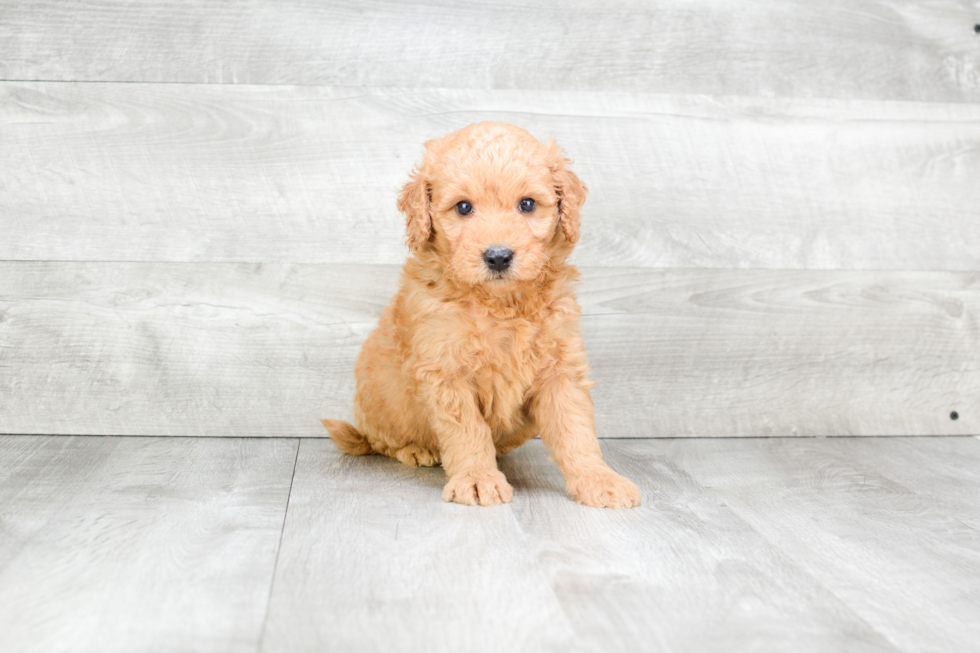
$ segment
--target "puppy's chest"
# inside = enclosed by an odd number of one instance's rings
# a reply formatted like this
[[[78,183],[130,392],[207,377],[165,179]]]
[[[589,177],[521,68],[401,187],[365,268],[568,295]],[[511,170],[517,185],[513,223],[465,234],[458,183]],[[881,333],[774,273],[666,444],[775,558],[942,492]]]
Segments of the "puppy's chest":
[[[489,367],[504,366],[513,369],[528,367],[534,367],[541,327],[532,321],[524,318],[501,319],[488,314],[479,314],[474,311],[469,317],[470,327],[465,335],[465,348],[474,364],[474,370]]]
[[[470,331],[464,345],[466,367],[464,371],[470,378],[485,417],[490,420],[494,417],[507,418],[520,410],[528,390],[535,380],[540,364],[540,347],[541,327],[527,319],[499,319],[492,316],[472,314]]]

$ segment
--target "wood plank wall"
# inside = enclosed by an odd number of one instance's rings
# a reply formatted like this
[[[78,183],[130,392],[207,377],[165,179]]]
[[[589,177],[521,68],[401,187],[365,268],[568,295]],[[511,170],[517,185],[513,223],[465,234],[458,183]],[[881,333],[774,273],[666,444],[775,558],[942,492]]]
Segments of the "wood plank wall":
[[[558,139],[591,189],[576,259],[583,269],[583,326],[594,370],[598,426],[602,437],[963,434],[980,432],[980,38],[980,3],[951,0],[716,3],[712,0],[532,2],[219,2],[5,2],[0,9],[0,433],[323,436],[317,417],[349,417],[354,356],[394,288],[405,250],[394,198],[426,140],[480,119],[505,120]]]

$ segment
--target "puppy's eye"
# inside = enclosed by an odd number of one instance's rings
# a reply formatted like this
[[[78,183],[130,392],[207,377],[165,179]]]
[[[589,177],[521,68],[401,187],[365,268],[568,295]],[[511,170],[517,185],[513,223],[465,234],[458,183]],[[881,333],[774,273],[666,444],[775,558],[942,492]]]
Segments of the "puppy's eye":
[[[520,201],[518,209],[524,213],[530,213],[534,211],[536,206],[535,200],[529,198],[525,198]]]
[[[455,209],[458,215],[463,216],[469,215],[472,212],[473,208],[471,203],[465,200],[457,203]]]

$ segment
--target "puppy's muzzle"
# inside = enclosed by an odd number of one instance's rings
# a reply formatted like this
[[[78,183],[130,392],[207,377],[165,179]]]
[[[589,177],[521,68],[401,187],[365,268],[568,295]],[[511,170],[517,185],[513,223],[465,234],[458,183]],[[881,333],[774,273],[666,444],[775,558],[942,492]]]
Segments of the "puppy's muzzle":
[[[491,247],[484,251],[483,258],[489,269],[495,272],[502,272],[509,268],[513,259],[513,251],[505,247],[496,247]]]

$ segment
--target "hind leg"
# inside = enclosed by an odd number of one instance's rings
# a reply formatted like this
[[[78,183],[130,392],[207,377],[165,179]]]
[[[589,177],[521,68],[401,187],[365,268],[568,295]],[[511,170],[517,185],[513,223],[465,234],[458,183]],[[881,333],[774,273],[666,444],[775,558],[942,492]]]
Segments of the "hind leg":
[[[386,310],[377,329],[370,334],[362,347],[355,370],[357,385],[354,400],[354,415],[357,428],[377,453],[396,459],[406,465],[416,467],[437,465],[440,461],[439,451],[433,435],[425,429],[426,419],[417,397],[415,380],[402,369],[402,362],[398,348],[393,342],[391,316]]]
[[[417,467],[428,467],[437,465],[441,461],[438,453],[414,444],[408,444],[390,454],[405,465]]]

